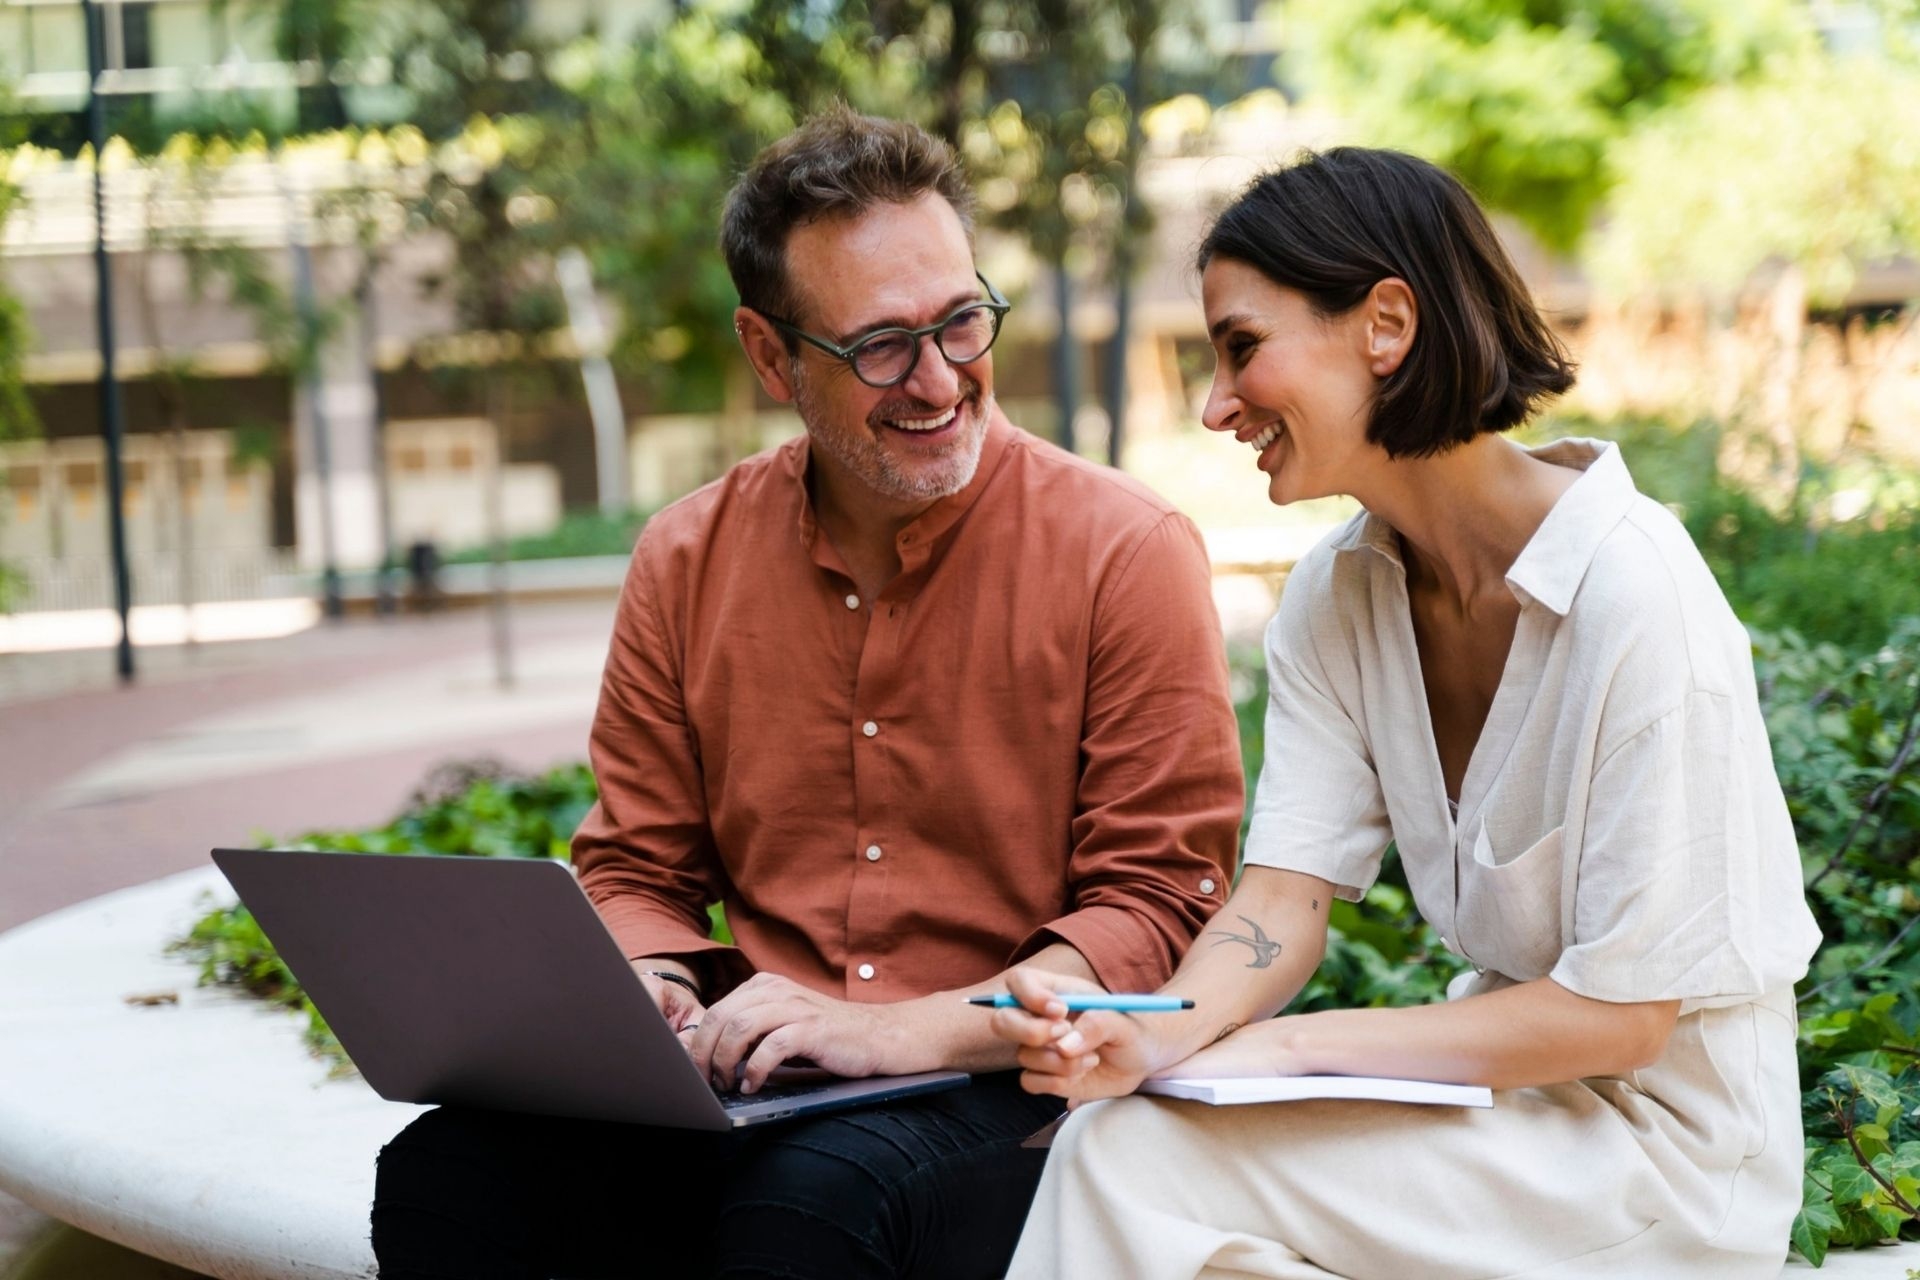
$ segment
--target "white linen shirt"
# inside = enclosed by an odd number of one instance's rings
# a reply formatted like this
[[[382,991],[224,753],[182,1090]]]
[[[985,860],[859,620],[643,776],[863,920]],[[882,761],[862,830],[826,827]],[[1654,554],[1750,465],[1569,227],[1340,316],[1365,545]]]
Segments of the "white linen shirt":
[[[1244,861],[1324,877],[1343,898],[1358,899],[1376,877],[1386,845],[1396,841],[1418,909],[1489,984],[1549,977],[1578,995],[1615,1002],[1681,999],[1683,1011],[1744,1003],[1788,987],[1803,975],[1820,935],[1804,899],[1798,851],[1758,706],[1749,639],[1684,530],[1665,508],[1638,493],[1614,445],[1568,438],[1532,451],[1538,459],[1584,471],[1550,512],[1505,577],[1522,608],[1499,686],[1451,814],[1432,732],[1396,533],[1365,511],[1319,544],[1295,568],[1267,634],[1270,687],[1265,756]]]

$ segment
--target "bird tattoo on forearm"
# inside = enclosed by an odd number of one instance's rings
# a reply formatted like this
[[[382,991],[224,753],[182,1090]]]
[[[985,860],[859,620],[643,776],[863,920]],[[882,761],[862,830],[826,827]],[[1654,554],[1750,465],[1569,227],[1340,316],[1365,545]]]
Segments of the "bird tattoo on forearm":
[[[1254,957],[1246,967],[1261,968],[1269,967],[1282,950],[1282,944],[1269,939],[1259,924],[1242,914],[1239,918],[1249,926],[1253,933],[1251,937],[1223,930],[1211,930],[1224,935],[1215,939],[1214,947],[1229,942],[1238,942],[1249,946],[1254,951]]]

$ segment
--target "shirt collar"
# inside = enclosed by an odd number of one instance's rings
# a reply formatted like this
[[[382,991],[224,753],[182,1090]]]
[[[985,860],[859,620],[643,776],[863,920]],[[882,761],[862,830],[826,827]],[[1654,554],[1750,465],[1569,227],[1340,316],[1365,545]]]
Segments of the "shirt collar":
[[[958,492],[938,501],[896,535],[896,546],[901,556],[904,574],[923,563],[942,546],[988,486],[1004,455],[1013,429],[1000,411],[997,401],[988,401],[986,427],[976,470],[968,485]]]
[[[1638,494],[1616,444],[1585,438],[1565,438],[1528,450],[1534,457],[1547,462],[1580,470],[1584,473],[1561,496],[1508,571],[1505,581],[1523,600],[1531,599],[1564,617],[1602,542],[1628,513]]]
[[[1394,566],[1404,569],[1396,533],[1387,522],[1363,508],[1358,517],[1352,520],[1335,538],[1332,547],[1336,552],[1371,551],[1383,557]]]
[[[1526,450],[1532,457],[1584,473],[1558,499],[1506,575],[1506,582],[1524,600],[1532,600],[1564,617],[1602,541],[1626,515],[1638,493],[1615,443],[1571,436]],[[1373,551],[1404,571],[1397,533],[1384,520],[1365,510],[1331,543],[1334,551]]]
[[[939,500],[897,533],[896,540],[904,574],[925,562],[947,539],[987,487],[1005,455],[1014,430],[995,401],[990,401],[979,461],[973,477],[964,489]],[[799,498],[798,527],[802,543],[811,552],[822,539],[808,484],[808,472],[811,465],[809,438],[803,434],[784,446],[782,465],[797,487]]]

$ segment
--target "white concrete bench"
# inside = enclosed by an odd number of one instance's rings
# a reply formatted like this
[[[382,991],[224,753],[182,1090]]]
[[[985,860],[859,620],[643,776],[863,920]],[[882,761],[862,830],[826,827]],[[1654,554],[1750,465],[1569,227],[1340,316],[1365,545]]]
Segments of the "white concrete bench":
[[[0,1189],[91,1233],[223,1280],[368,1280],[376,1274],[367,1236],[376,1152],[422,1109],[382,1101],[357,1079],[332,1079],[302,1045],[300,1020],[231,992],[197,989],[195,969],[161,950],[201,912],[207,890],[231,900],[223,878],[211,867],[104,897],[0,935]],[[1823,1274],[1846,1280],[1906,1280],[1908,1268],[1920,1269],[1920,1245],[1831,1255]],[[178,1005],[131,1007],[126,997],[176,991]],[[1812,1277],[1811,1268],[1794,1261],[1785,1275]]]
[[[225,1280],[366,1280],[376,1274],[368,1237],[375,1154],[422,1109],[384,1102],[357,1080],[332,1080],[301,1043],[301,1021],[233,992],[195,988],[195,968],[161,952],[204,908],[198,900],[210,889],[232,900],[223,877],[210,867],[84,903],[0,936],[0,1186],[45,1213],[128,1247]],[[177,991],[178,1006],[132,1007],[126,997]]]

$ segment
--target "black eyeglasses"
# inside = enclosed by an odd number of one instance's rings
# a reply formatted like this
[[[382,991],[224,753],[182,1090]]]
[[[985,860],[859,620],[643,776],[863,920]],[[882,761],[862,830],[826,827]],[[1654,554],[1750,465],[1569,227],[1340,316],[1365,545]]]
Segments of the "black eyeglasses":
[[[1010,303],[978,272],[976,276],[989,293],[989,300],[967,303],[933,325],[917,328],[891,327],[874,330],[845,347],[804,331],[786,321],[765,312],[759,313],[780,331],[808,343],[849,364],[858,379],[874,388],[890,388],[908,379],[917,366],[924,338],[931,334],[942,355],[950,364],[965,365],[982,358],[993,346]]]

